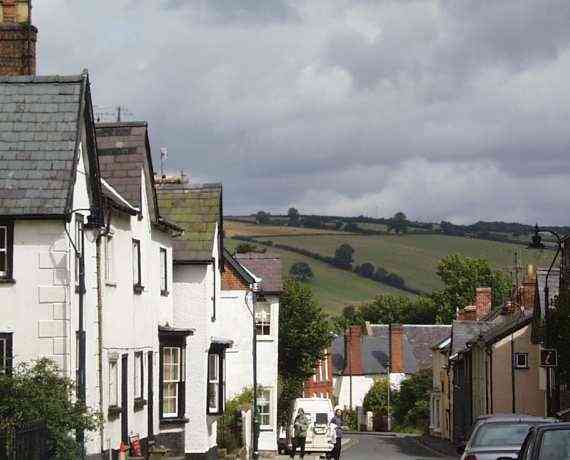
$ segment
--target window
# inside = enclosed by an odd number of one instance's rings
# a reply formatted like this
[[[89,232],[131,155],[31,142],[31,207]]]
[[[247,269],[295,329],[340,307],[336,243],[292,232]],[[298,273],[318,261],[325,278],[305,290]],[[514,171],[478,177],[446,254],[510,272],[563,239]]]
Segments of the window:
[[[133,277],[133,285],[135,293],[140,294],[143,290],[141,276],[141,254],[140,241],[133,238],[132,243],[132,259],[133,267],[132,265]]]
[[[11,374],[12,368],[13,353],[12,350],[12,333],[0,333],[0,374]]]
[[[161,287],[161,295],[165,296],[168,295],[168,273],[167,254],[167,250],[164,248],[160,248],[160,265]]]
[[[257,335],[262,336],[271,336],[271,308],[269,304],[258,304],[256,307],[256,327]]]
[[[0,222],[0,279],[7,280],[12,280],[13,256],[13,222],[6,223]]]
[[[105,281],[108,283],[113,283],[115,274],[114,273],[114,238],[112,235],[108,235],[105,239]]]
[[[184,359],[184,349],[180,347],[162,347],[162,407],[162,417],[179,417],[181,406],[180,401],[180,397],[183,390],[181,383],[184,379],[184,371],[183,367]]]
[[[142,351],[138,352],[135,352],[134,357],[134,395],[135,399],[143,399],[144,373],[143,352]]]
[[[208,402],[207,407],[207,413],[211,415],[219,415],[223,413],[225,408],[225,355],[223,349],[216,348],[211,350],[208,356],[208,393],[207,398]]]
[[[544,431],[541,442],[539,460],[565,460],[570,458],[570,430],[566,427],[558,429]]]
[[[514,353],[514,367],[518,369],[526,369],[529,367],[528,362],[528,353]]]
[[[118,406],[118,369],[117,358],[109,360],[109,406],[116,407]]]
[[[272,428],[271,423],[271,389],[260,389],[258,392],[257,402],[259,419],[260,421],[260,428],[265,429]]]
[[[326,355],[322,362],[323,376],[322,381],[328,381],[328,358]]]
[[[75,276],[76,284],[79,285],[80,283],[80,277],[82,268],[81,266],[83,258],[84,250],[84,217],[80,214],[76,214],[75,219],[75,247],[76,251],[75,264]]]

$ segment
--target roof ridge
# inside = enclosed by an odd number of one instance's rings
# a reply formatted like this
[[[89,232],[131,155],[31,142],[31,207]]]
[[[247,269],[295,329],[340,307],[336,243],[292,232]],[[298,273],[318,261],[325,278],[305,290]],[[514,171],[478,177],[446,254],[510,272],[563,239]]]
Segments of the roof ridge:
[[[78,83],[82,82],[86,75],[78,74],[75,75],[62,75],[40,76],[4,76],[0,77],[0,83]]]

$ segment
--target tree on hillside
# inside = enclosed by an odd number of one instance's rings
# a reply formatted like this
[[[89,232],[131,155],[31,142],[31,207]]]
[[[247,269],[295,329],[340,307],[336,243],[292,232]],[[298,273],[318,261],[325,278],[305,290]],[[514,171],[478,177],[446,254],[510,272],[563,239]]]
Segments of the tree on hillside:
[[[242,254],[254,252],[256,252],[258,247],[253,244],[249,243],[240,243],[236,248],[236,252]]]
[[[288,222],[289,226],[298,226],[300,222],[300,215],[297,209],[293,207],[290,207],[287,214],[288,216]]]
[[[501,306],[510,296],[512,288],[512,280],[502,272],[492,270],[488,261],[484,259],[467,257],[460,254],[450,254],[439,262],[437,273],[444,284],[444,288],[432,293],[431,297],[439,307],[438,318],[442,323],[449,323],[454,319],[456,310],[472,304],[475,299],[476,287],[492,287],[493,307]]]
[[[280,299],[279,320],[279,349],[278,366],[281,388],[279,399],[279,417],[281,423],[286,423],[290,415],[290,404],[293,399],[301,395],[304,382],[313,375],[316,362],[323,358],[325,349],[329,347],[333,338],[333,327],[328,318],[315,299],[311,289],[295,280],[290,279],[285,281],[283,292]]]
[[[77,430],[92,431],[99,427],[100,420],[97,414],[93,413],[83,404],[74,398],[75,386],[71,380],[63,376],[54,362],[45,358],[37,361],[32,364],[22,364],[15,369],[12,375],[0,373],[0,430],[9,429],[41,421],[46,423],[48,434],[48,445],[51,453],[49,458],[53,458],[69,460],[79,458],[79,445],[72,434]]]
[[[388,224],[388,231],[395,231],[396,234],[406,233],[409,223],[406,215],[402,212],[397,212],[390,220]]]
[[[270,223],[270,214],[264,211],[260,211],[256,213],[256,223],[261,225],[265,225]]]
[[[349,269],[351,268],[353,262],[353,258],[354,250],[350,245],[345,243],[341,245],[336,249],[334,259],[334,264],[342,268]]]
[[[376,324],[389,324],[393,323],[408,324],[436,324],[437,308],[432,299],[424,296],[413,298],[401,295],[387,294],[379,295],[373,302],[360,306],[361,321]]]
[[[291,266],[289,273],[292,277],[298,281],[302,281],[305,282],[310,280],[314,278],[313,272],[309,264],[305,262],[297,262]]]
[[[368,278],[372,278],[375,272],[375,266],[371,263],[367,262],[359,266],[355,269],[355,272],[359,274],[361,276]]]
[[[321,218],[317,216],[307,216],[303,218],[302,223],[303,227],[311,228],[315,228],[319,229],[324,227],[324,224]]]

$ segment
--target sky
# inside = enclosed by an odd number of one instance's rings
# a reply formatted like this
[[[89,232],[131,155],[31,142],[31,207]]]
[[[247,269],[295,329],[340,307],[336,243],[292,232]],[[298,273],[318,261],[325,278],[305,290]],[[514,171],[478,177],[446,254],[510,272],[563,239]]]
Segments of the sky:
[[[184,170],[193,182],[223,182],[225,214],[250,213],[261,209],[282,214],[292,205],[304,213],[387,216],[403,210],[410,219],[470,223],[485,219],[556,225],[570,225],[570,26],[570,1],[566,0],[45,0],[34,0],[33,20],[38,29],[38,68],[40,74],[74,74],[89,69],[96,112],[104,113],[121,104],[134,120],[148,120],[154,158],[158,161],[160,147],[168,147],[168,171]]]

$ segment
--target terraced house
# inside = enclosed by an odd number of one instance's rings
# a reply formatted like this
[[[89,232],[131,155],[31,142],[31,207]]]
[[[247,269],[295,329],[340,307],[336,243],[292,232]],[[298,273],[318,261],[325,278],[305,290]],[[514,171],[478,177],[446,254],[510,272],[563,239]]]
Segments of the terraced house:
[[[104,422],[98,432],[78,433],[87,458],[116,457],[120,446],[139,438],[143,455],[151,446],[164,445],[185,458],[217,458],[217,418],[224,413],[226,398],[252,386],[258,374],[264,425],[258,448],[271,453],[276,450],[276,416],[278,315],[280,284],[280,260],[269,258],[261,262],[235,259],[223,248],[222,185],[199,185],[155,179],[147,124],[143,122],[94,123],[88,72],[73,76],[35,76],[35,30],[29,23],[28,2],[0,1],[0,148],[0,330],[1,372],[10,372],[16,365],[43,357],[51,358],[65,374],[76,382],[75,397],[102,414]]]

